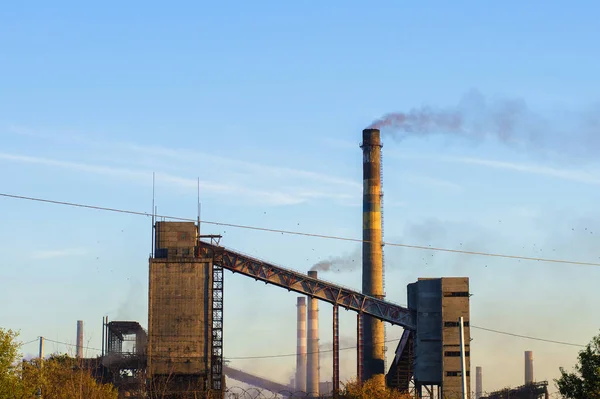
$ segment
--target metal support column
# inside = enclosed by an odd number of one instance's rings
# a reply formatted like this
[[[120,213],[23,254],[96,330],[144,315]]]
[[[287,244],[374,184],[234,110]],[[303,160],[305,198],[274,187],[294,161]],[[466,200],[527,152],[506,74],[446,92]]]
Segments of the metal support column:
[[[467,385],[466,367],[465,352],[464,324],[463,317],[459,317],[459,328],[460,350],[461,372],[461,389],[462,399],[467,399],[468,394]]]
[[[334,398],[337,398],[339,393],[340,388],[339,373],[339,309],[338,305],[334,305],[333,308],[333,394]]]
[[[357,313],[357,382],[362,383],[363,379],[363,366],[362,362],[363,358],[363,317],[362,313]]]
[[[212,350],[211,373],[211,389],[214,391],[222,391],[223,375],[223,268],[213,263],[212,312]]]

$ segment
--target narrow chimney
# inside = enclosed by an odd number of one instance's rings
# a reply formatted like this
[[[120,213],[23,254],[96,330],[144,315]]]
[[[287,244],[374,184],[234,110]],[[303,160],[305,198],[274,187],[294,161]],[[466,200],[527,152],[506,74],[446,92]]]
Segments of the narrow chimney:
[[[525,384],[532,384],[534,381],[533,354],[533,351],[525,351]]]
[[[476,399],[480,399],[483,395],[482,382],[482,367],[478,366],[476,368]]]
[[[307,349],[308,353],[307,376],[307,387],[306,392],[312,397],[319,397],[319,384],[320,380],[319,371],[319,342],[318,319],[318,299],[309,297],[308,302],[308,326]],[[317,279],[317,271],[309,271],[307,276]]]
[[[297,392],[306,392],[307,386],[306,387],[307,379],[307,339],[306,322],[307,318],[306,311],[306,297],[297,297],[297,354],[295,384],[295,388]]]
[[[76,352],[76,356],[79,360],[83,358],[83,343],[84,339],[83,334],[84,334],[83,327],[83,321],[78,319],[77,324],[77,331]]]
[[[363,233],[362,256],[362,294],[384,299],[383,282],[382,224],[381,205],[382,200],[381,183],[381,146],[380,131],[376,129],[364,129],[361,147],[363,151]],[[363,380],[373,379],[379,387],[385,387],[385,356],[384,349],[385,333],[383,321],[364,315],[363,324]]]

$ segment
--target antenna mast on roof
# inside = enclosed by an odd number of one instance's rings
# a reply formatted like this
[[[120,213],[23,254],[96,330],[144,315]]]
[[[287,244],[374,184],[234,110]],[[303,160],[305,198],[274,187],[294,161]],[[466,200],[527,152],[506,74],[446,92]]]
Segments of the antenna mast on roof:
[[[152,195],[152,226],[151,233],[152,231],[151,242],[151,257],[155,256],[154,255],[154,246],[155,240],[154,240],[155,218],[156,213],[155,208],[155,172],[153,172],[153,176]]]
[[[197,183],[197,208],[198,206],[197,213],[198,233],[198,240],[200,240],[200,233],[201,235],[200,226],[201,209],[200,196],[200,180],[198,176]]]

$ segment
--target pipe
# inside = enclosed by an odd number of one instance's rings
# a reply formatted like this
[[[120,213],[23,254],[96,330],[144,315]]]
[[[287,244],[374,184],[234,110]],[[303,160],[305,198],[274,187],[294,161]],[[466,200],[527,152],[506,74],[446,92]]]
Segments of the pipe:
[[[382,195],[381,190],[381,146],[380,131],[376,129],[364,129],[363,134],[363,141],[361,145],[363,152],[363,233],[362,256],[362,292],[367,295],[382,299],[384,298],[383,285],[382,227],[381,208]],[[363,376],[365,380],[373,379],[378,386],[385,387],[385,358],[384,349],[385,333],[383,321],[378,320],[369,316],[363,316],[363,335],[364,339],[363,360]]]
[[[483,394],[482,383],[482,367],[478,366],[476,368],[476,394],[475,399],[480,399],[481,398]]]
[[[465,353],[465,345],[464,328],[463,317],[459,317],[459,329],[460,347],[461,369],[461,383],[462,399],[467,399],[468,392],[467,387],[467,375]]]
[[[534,381],[533,354],[533,351],[525,351],[525,385],[532,384]]]
[[[83,358],[83,346],[84,340],[83,333],[84,335],[83,326],[83,321],[78,319],[77,324],[77,330],[76,351],[76,356],[79,360]]]
[[[39,353],[40,365],[44,358],[44,337],[40,337],[39,340]]]
[[[362,326],[363,318],[361,313],[357,313],[357,382],[362,383],[363,381],[363,365],[362,363],[363,359],[363,331]]]
[[[319,341],[318,318],[318,299],[314,298],[309,298],[308,303],[308,331],[307,344],[308,348],[307,365],[307,387],[306,392],[312,397],[319,397],[319,384],[320,380],[319,375]],[[309,271],[307,276],[317,279],[317,271]]]
[[[339,308],[337,304],[333,306],[333,379],[333,397],[336,398],[338,397],[340,388],[339,373],[339,312]]]
[[[297,352],[296,367],[295,388],[297,392],[306,392],[307,372],[307,348],[306,315],[306,297],[297,297]]]
[[[101,356],[102,360],[105,354],[105,341],[104,337],[105,331],[105,319],[103,315],[102,330],[102,335],[101,352]]]

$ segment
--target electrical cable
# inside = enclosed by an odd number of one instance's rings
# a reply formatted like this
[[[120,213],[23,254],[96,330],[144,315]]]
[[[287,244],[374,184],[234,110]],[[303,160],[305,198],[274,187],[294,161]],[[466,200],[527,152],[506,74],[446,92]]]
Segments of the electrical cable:
[[[475,251],[462,250],[429,246],[384,242],[383,246],[390,246],[433,251],[462,254],[510,259],[575,265],[600,267],[600,263],[596,262],[577,261],[561,259],[542,258]],[[361,243],[370,241],[354,238],[285,230],[229,223],[202,220],[201,223],[218,226],[236,228],[267,232],[337,240],[355,242]],[[3,193],[0,193],[0,197],[24,200],[90,209],[134,215],[146,216],[148,217],[153,215],[146,212],[135,211],[91,205],[61,201]],[[177,217],[165,215],[154,215],[154,217],[180,221],[197,222],[196,219]]]
[[[65,342],[58,341],[46,338],[44,338],[45,341],[54,343],[59,344],[61,344],[73,347],[78,347],[76,346],[78,345]],[[84,349],[92,350],[96,351],[101,352],[101,349],[91,347],[83,346],[81,347]]]
[[[482,327],[472,325],[469,327],[494,333],[532,340],[549,343],[579,347],[586,347],[586,345],[571,343],[562,341],[552,340],[530,336],[518,334]],[[297,356],[297,353],[290,353],[286,354],[266,355],[248,356],[226,357],[223,360],[251,360],[275,358],[293,357]],[[69,346],[76,347],[77,345],[75,344],[47,339],[45,338],[46,341]],[[157,359],[163,358],[172,359],[181,357],[182,358],[189,358],[184,356],[175,357],[171,356],[151,356]],[[396,338],[392,339],[386,340],[382,343],[399,342],[401,338]],[[348,347],[340,348],[339,351],[351,350],[358,348],[355,346],[350,346]],[[333,349],[329,349],[325,350],[318,350],[317,353],[328,353],[333,352]],[[83,348],[100,352],[101,349],[90,347],[84,347]],[[307,355],[312,353],[306,352]]]
[[[475,255],[507,258],[514,259],[560,263],[577,265],[600,266],[600,263],[529,257],[503,254],[450,249],[427,246],[412,245],[396,243],[384,243],[384,245],[418,249]],[[10,194],[4,193],[0,193],[1,198],[2,197],[76,207],[128,214],[146,216],[152,216],[145,212],[135,211],[76,203]],[[209,221],[201,221],[201,223],[222,226],[286,234],[339,240],[357,242],[368,242],[364,240],[345,237],[317,234],[259,227],[228,223]],[[505,335],[551,343],[580,347],[585,347],[585,345],[577,344],[534,337],[517,334],[476,326],[470,326],[473,328]],[[294,354],[260,356],[230,357],[226,359],[238,360],[249,359],[271,358],[296,356],[295,352]],[[164,215],[153,215],[156,217],[173,220],[196,222],[195,219],[184,218]],[[46,341],[73,346],[77,346],[73,344],[46,339]],[[97,348],[84,347],[82,348],[98,351],[102,350]],[[400,339],[386,340],[384,343],[399,341]],[[348,347],[339,349],[341,350],[357,349],[355,347]],[[320,351],[321,352],[332,352],[332,350]]]
[[[39,341],[39,337],[36,338],[30,341],[22,343],[19,344],[19,347],[23,346]]]
[[[476,326],[472,325],[471,328],[479,329],[482,330],[495,333],[500,334],[516,337],[533,340],[545,342],[558,344],[570,346],[581,347],[586,347],[586,345],[572,343],[561,341],[552,340],[528,336],[507,332],[497,330],[483,327]]]

